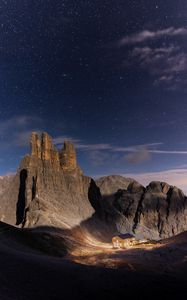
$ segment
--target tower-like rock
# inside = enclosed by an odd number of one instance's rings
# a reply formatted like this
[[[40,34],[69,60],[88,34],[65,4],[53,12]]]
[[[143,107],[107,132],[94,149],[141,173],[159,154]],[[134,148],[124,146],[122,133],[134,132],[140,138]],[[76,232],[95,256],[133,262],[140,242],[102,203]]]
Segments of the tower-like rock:
[[[35,156],[36,157],[41,158],[41,141],[37,133],[35,132],[34,131],[31,135],[30,143],[31,151],[31,156]]]
[[[42,154],[41,156],[42,160],[46,160],[51,162],[53,147],[52,143],[52,139],[48,134],[44,132],[43,134],[42,132],[41,141]]]
[[[47,161],[51,163],[52,164],[56,164],[57,169],[59,167],[60,167],[59,153],[58,151],[52,143],[52,138],[46,132],[42,133],[41,138],[39,137],[37,133],[33,132],[31,135],[30,143],[31,149],[31,157],[36,157],[42,160],[43,161]]]
[[[97,193],[90,193],[90,187],[93,186],[92,179],[83,175],[81,170],[77,163],[76,153],[73,143],[66,141],[61,152],[53,144],[52,139],[45,131],[40,137],[37,133],[33,132],[30,140],[31,150],[31,154],[24,157],[17,172],[12,182],[12,186],[7,188],[7,191],[1,196],[0,211],[0,219],[11,224],[25,227],[40,226],[44,225],[62,227],[73,227],[79,224],[93,215],[95,211],[92,204],[95,198]],[[90,200],[92,194],[94,199]]]
[[[65,141],[64,144],[63,148],[60,153],[60,160],[62,168],[65,171],[72,171],[76,169],[77,167],[77,161],[75,148],[73,144],[69,141]]]

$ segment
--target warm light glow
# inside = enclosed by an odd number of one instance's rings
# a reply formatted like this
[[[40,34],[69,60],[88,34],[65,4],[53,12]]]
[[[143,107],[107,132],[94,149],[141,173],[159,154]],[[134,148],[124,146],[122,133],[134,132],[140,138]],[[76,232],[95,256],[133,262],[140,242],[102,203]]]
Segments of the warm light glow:
[[[158,242],[150,242],[145,240],[139,241],[134,238],[128,239],[121,239],[118,237],[114,237],[110,243],[103,242],[98,239],[85,230],[80,230],[82,231],[77,231],[74,235],[71,240],[71,241],[75,240],[73,246],[69,252],[68,258],[73,261],[77,263],[88,265],[96,265],[111,268],[127,267],[131,270],[134,270],[134,265],[130,262],[129,258],[133,253],[133,251],[140,251],[138,250],[150,251],[154,249],[162,247],[162,245]]]

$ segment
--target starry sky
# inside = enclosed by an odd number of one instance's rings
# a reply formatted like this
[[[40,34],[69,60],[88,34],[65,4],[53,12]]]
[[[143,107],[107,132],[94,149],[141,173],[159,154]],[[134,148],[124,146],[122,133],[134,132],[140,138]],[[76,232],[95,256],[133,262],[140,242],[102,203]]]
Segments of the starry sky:
[[[77,149],[79,162],[85,173],[92,176],[99,176],[107,174],[121,174],[134,177],[145,184],[151,180],[165,180],[187,190],[187,0],[181,0],[33,0],[0,0],[0,170],[0,175],[15,172],[23,155],[29,152],[28,139],[31,131],[46,131],[53,136],[55,144],[60,148],[65,138],[73,141]]]

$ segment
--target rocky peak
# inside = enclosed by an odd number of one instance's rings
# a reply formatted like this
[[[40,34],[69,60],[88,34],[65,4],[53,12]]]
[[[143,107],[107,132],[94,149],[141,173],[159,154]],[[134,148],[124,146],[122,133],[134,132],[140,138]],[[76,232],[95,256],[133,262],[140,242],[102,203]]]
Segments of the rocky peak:
[[[11,187],[9,185],[1,197],[0,210],[0,220],[19,226],[26,227],[44,225],[52,225],[60,227],[76,226],[93,215],[95,211],[94,209],[95,199],[100,194],[90,178],[85,176],[77,164],[75,147],[71,142],[65,141],[62,150],[59,150],[53,145],[52,138],[45,132],[40,135],[33,131],[30,141],[31,154],[24,157],[21,162],[17,172],[13,179]],[[93,196],[92,202],[89,198]],[[1,184],[0,185],[1,192]]]
[[[37,133],[36,132],[32,132],[30,140],[31,154],[31,156],[35,156],[36,157],[41,158],[41,141]]]
[[[54,146],[52,143],[52,139],[46,132],[42,133],[41,137],[39,137],[37,133],[33,132],[31,135],[30,143],[31,147],[31,156],[34,156],[43,160],[43,161],[47,160],[51,162],[54,160],[54,156],[56,156],[57,159],[58,157],[58,151]]]
[[[70,171],[73,170],[77,168],[77,161],[75,148],[73,144],[69,141],[65,141],[64,144],[63,148],[60,153],[60,159],[61,165],[63,169],[63,170],[68,171],[66,170]]]
[[[66,171],[71,171],[77,168],[76,152],[74,146],[71,142],[67,141],[64,142],[64,146],[62,150],[59,152],[53,144],[52,142],[52,138],[46,132],[42,133],[41,137],[39,137],[37,133],[33,132],[31,135],[30,146],[31,144],[31,157],[36,157],[42,160],[43,161],[47,161],[58,166],[58,168],[62,167],[61,168]]]
[[[52,138],[45,132],[43,132],[41,138],[41,157],[43,161],[48,161],[53,164],[53,163],[57,163],[60,164],[59,161],[59,153],[55,146],[52,143]]]
[[[34,131],[31,135],[30,143],[31,147],[31,157],[36,157],[42,160],[43,161],[47,161],[58,169],[62,169],[64,171],[70,171],[70,172],[78,169],[76,154],[76,151],[74,145],[69,141],[64,141],[64,144],[62,150],[60,151],[54,146],[52,142],[52,138],[46,132],[42,133],[41,137],[35,132]]]
[[[103,197],[103,204],[102,208],[105,213],[102,214],[109,224],[115,223],[118,231],[121,233],[127,233],[135,234],[138,238],[159,239],[166,238],[187,230],[187,198],[181,190],[176,187],[163,182],[156,181],[152,181],[146,188],[137,182],[132,180],[129,182],[126,178],[122,178],[119,176],[110,176],[110,186],[111,194],[106,195],[106,189],[102,188],[107,186],[109,181],[109,176],[97,180],[98,185],[101,189],[101,193]],[[115,188],[117,192],[111,191],[111,186]]]
[[[148,192],[155,193],[162,193],[167,194],[170,188],[170,185],[164,182],[155,181],[151,181],[153,182],[150,182],[148,186],[146,188]]]
[[[46,133],[42,133],[41,140],[41,150],[42,148],[41,156],[42,160],[47,160],[51,161],[52,159],[52,150],[53,152],[52,138]]]

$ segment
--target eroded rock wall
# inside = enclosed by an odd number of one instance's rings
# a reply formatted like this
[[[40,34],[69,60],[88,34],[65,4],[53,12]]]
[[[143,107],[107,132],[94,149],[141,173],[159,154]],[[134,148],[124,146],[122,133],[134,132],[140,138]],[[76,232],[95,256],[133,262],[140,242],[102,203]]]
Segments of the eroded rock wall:
[[[90,195],[89,191],[92,184],[91,178],[84,176],[82,171],[77,163],[75,147],[69,142],[65,142],[62,150],[58,151],[52,142],[52,138],[46,133],[42,133],[41,137],[36,133],[32,133],[30,142],[31,148],[31,154],[24,157],[16,174],[12,185],[7,188],[7,192],[1,197],[1,204],[2,209],[0,211],[1,219],[6,222],[15,225],[28,227],[46,225],[50,226],[71,227],[78,225],[83,221],[91,217],[95,211],[89,199]]]
[[[103,195],[103,203],[104,201],[103,209],[105,212],[104,217],[110,222],[115,222],[117,229],[120,233],[131,233],[141,238],[156,239],[166,238],[187,230],[187,198],[180,189],[163,182],[151,182],[146,188],[135,181],[128,183],[126,188],[120,189],[117,192],[110,195]],[[116,176],[115,186],[121,187],[121,177],[119,177],[119,182]],[[128,182],[126,178],[124,178],[124,185]],[[108,177],[106,177],[106,182],[110,181]],[[104,184],[104,179],[102,179],[102,187]],[[97,181],[99,186],[100,181]]]

